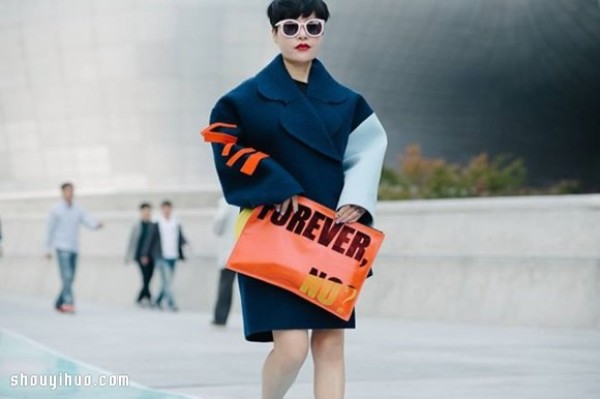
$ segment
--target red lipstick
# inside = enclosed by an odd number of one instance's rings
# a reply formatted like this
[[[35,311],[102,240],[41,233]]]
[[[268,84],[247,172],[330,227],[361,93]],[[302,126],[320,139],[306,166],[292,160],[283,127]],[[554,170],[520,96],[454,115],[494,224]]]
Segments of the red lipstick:
[[[303,51],[309,50],[312,47],[307,44],[303,43],[301,43],[295,47],[296,50]]]

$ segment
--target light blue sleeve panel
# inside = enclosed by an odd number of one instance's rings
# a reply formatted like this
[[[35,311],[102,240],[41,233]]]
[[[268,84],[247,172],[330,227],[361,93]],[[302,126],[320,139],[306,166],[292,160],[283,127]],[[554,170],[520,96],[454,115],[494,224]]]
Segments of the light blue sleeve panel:
[[[345,181],[343,189],[339,200],[337,209],[345,205],[353,204],[363,207],[370,215],[370,224],[374,223],[378,189],[385,153],[387,146],[387,139],[385,130],[374,112],[350,134],[343,161]]]

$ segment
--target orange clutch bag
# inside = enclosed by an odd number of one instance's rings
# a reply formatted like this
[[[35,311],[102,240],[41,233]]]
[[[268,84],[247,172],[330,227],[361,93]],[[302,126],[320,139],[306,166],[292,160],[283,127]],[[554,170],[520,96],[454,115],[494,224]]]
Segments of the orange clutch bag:
[[[286,214],[279,214],[273,207],[263,206],[255,208],[249,216],[228,261],[227,267],[232,270],[261,280],[291,292],[345,320],[349,320],[364,282],[385,236],[382,232],[358,223],[344,224],[334,224],[336,212],[304,197],[299,197],[299,210],[293,213],[290,205]]]

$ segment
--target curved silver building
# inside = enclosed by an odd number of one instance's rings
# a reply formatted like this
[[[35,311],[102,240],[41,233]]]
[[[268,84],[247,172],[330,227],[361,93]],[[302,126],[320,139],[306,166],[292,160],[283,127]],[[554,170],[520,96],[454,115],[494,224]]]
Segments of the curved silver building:
[[[265,13],[266,0],[0,0],[0,193],[55,190],[60,181],[72,180],[88,191],[185,189],[216,185],[208,146],[201,142],[197,132],[206,123],[210,107],[221,93],[257,71],[275,54]],[[322,58],[340,81],[364,93],[388,128],[391,144],[387,160],[392,164],[403,145],[420,142],[426,154],[461,162],[482,151],[513,154],[525,159],[535,183],[574,177],[593,187],[600,187],[600,151],[597,136],[600,131],[600,6],[593,0],[380,0],[368,3],[356,0],[329,0],[332,15]]]
[[[480,152],[512,154],[525,160],[532,184],[546,184],[561,179],[578,179],[587,190],[600,192],[600,2],[592,0],[381,0],[367,3],[356,0],[330,0],[334,13],[329,31],[327,61],[338,77],[367,95],[391,134],[388,156],[391,163],[406,144],[421,143],[425,155],[463,162]]]
[[[260,68],[274,53],[264,12],[264,2],[185,0],[0,0],[0,192],[55,191],[62,180],[73,180],[86,191],[165,189],[195,188],[216,183],[208,146],[202,142],[198,132],[206,123],[211,106],[220,94]]]

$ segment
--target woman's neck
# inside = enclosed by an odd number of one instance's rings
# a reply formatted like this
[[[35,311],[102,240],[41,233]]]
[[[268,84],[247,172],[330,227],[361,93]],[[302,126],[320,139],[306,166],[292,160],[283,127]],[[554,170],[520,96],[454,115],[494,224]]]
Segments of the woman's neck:
[[[312,65],[312,61],[304,63],[296,63],[288,61],[284,57],[284,65],[289,74],[293,80],[299,81],[301,82],[308,83],[308,79],[310,71]]]

